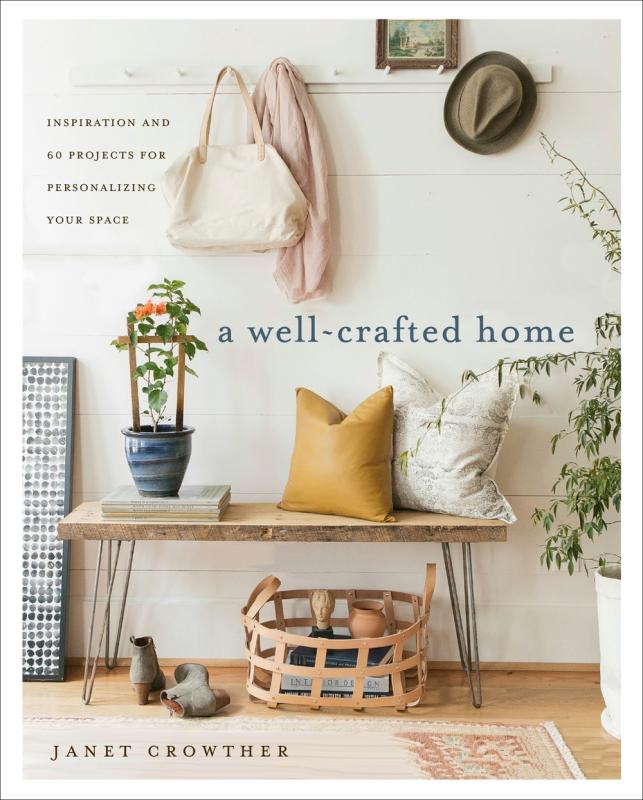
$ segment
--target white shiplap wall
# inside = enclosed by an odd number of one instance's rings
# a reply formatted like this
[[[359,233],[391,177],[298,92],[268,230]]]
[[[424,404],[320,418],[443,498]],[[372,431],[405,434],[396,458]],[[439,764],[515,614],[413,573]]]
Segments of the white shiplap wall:
[[[618,284],[578,220],[564,216],[556,206],[564,186],[537,143],[537,130],[544,129],[616,198],[619,185],[619,29],[614,21],[465,21],[461,24],[462,62],[485,49],[505,50],[532,62],[554,64],[554,82],[539,85],[539,108],[529,133],[516,147],[495,156],[478,157],[453,144],[442,127],[442,107],[450,75],[420,86],[319,85],[311,87],[326,139],[331,178],[335,288],[330,299],[294,307],[287,304],[272,281],[273,255],[194,257],[175,253],[164,240],[166,210],[161,194],[47,194],[50,181],[159,181],[159,161],[79,163],[47,159],[47,150],[161,149],[171,158],[194,143],[204,102],[203,87],[70,87],[70,67],[205,64],[262,64],[281,54],[298,63],[362,69],[373,65],[373,21],[209,22],[30,22],[25,29],[25,353],[77,356],[78,366],[74,503],[97,498],[128,478],[119,429],[128,422],[127,365],[107,344],[121,330],[124,311],[145,297],[144,286],[164,275],[183,278],[204,312],[196,332],[212,345],[196,366],[202,378],[187,385],[187,417],[197,428],[187,481],[231,483],[237,499],[277,500],[286,478],[293,434],[294,386],[306,385],[349,410],[376,387],[376,344],[251,345],[243,335],[246,324],[285,324],[297,313],[316,314],[324,325],[390,323],[401,313],[423,324],[447,324],[451,314],[461,314],[464,343],[457,345],[391,345],[390,349],[422,370],[444,391],[455,388],[464,367],[482,368],[502,356],[544,352],[544,346],[474,344],[472,324],[477,313],[498,325],[537,323],[574,326],[579,348],[593,345],[592,317],[618,303]],[[162,657],[231,658],[243,653],[237,611],[254,584],[269,571],[291,586],[381,586],[420,590],[422,562],[440,559],[439,546],[139,543],[125,624],[126,633],[153,634]],[[598,655],[592,580],[542,571],[538,559],[543,533],[529,523],[533,505],[545,502],[565,450],[552,459],[548,443],[574,401],[566,381],[554,379],[541,387],[548,403],[541,410],[524,403],[518,409],[499,464],[498,481],[520,517],[505,545],[478,545],[474,554],[482,659],[500,661],[597,661]],[[96,549],[94,544],[72,545],[70,655],[82,654]],[[46,129],[46,117],[169,117],[167,129]],[[439,570],[431,658],[456,658],[445,577]],[[214,125],[218,141],[232,141],[245,131],[239,98],[229,92],[217,100]],[[45,226],[44,215],[110,213],[129,214],[129,227]],[[234,345],[215,346],[214,331],[224,323],[239,333]],[[604,539],[606,550],[618,547],[615,533]]]

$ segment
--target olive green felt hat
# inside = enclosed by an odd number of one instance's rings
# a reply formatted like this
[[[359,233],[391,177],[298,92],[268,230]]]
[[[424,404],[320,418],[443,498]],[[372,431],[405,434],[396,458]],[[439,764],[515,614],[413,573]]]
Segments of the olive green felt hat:
[[[497,152],[510,146],[523,134],[532,118],[536,107],[537,99],[535,83],[527,67],[516,58],[506,53],[492,51],[480,54],[471,60],[459,70],[448,90],[445,102],[444,113],[445,126],[450,135],[458,144],[478,154],[488,154]]]

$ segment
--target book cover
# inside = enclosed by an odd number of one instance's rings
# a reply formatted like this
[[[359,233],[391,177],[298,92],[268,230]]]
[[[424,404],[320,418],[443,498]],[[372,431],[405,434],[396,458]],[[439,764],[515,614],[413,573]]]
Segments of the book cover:
[[[281,691],[310,691],[312,686],[312,678],[296,675],[290,675],[286,674],[282,676],[281,685]],[[355,686],[355,678],[327,678],[323,680],[322,691],[353,693]],[[364,678],[364,692],[388,693],[390,690],[390,675],[376,677],[374,676]]]
[[[347,692],[335,691],[329,691],[323,690],[320,696],[323,697],[350,698],[352,697],[352,691]],[[282,690],[282,693],[289,695],[310,696],[310,690]],[[379,697],[390,696],[391,692],[387,691],[388,692],[364,692],[363,697],[366,698],[375,698]]]
[[[2,52],[3,255],[1,312],[4,336],[2,458],[2,600],[10,621],[4,628],[0,799],[111,796],[126,798],[270,794],[268,781],[300,779],[302,796],[340,794],[326,781],[367,778],[363,789],[348,781],[343,793],[374,800],[410,786],[416,795],[508,795],[517,776],[538,797],[542,779],[587,777],[564,791],[573,797],[603,793],[591,779],[619,781],[615,796],[643,798],[633,768],[641,725],[636,676],[642,624],[636,564],[642,528],[626,493],[637,498],[641,443],[635,409],[641,405],[634,335],[643,323],[636,230],[641,129],[642,2],[593,3],[591,16],[580,3],[495,3],[490,14],[470,14],[472,4],[384,3],[52,3],[0,1]],[[325,624],[346,635],[353,599],[381,599],[391,637],[330,640]],[[197,702],[161,698],[153,648],[168,692],[184,694],[181,664],[201,664],[218,707],[200,681]],[[625,341],[631,372],[621,376],[621,308]],[[440,11],[455,19],[380,19]],[[341,703],[279,693],[331,692]],[[399,648],[417,656],[402,679]],[[133,481],[171,496],[141,498]],[[631,651],[621,680],[621,630]],[[620,447],[622,391],[626,399],[624,454]],[[630,245],[621,265],[621,219]],[[310,214],[294,213],[302,192]]]
[[[328,650],[326,658],[325,667],[353,667],[357,664],[358,648],[343,650]],[[301,645],[292,651],[289,658],[291,664],[299,666],[314,666],[317,649]],[[367,666],[374,666],[385,663],[392,658],[392,648],[388,646],[369,648]],[[335,636],[339,639],[349,639],[349,636]]]
[[[182,486],[177,496],[165,498],[161,497],[147,498],[141,496],[134,485],[124,485],[119,487],[102,499],[101,504],[103,511],[135,511],[139,510],[152,511],[194,511],[198,510],[211,512],[229,502],[230,490],[230,485],[211,485]]]
[[[133,512],[123,511],[102,513],[103,519],[118,520],[144,520],[164,522],[174,521],[193,522],[219,522],[225,516],[225,509],[217,514],[207,514],[184,512],[169,513],[155,512]]]
[[[102,509],[101,512],[103,517],[107,519],[146,519],[162,521],[174,520],[193,521],[209,521],[216,522],[221,520],[224,516],[229,504],[227,500],[221,507],[208,511],[204,511],[200,509],[193,509],[189,507],[181,508],[173,508],[165,510],[151,509],[140,510],[120,509]]]

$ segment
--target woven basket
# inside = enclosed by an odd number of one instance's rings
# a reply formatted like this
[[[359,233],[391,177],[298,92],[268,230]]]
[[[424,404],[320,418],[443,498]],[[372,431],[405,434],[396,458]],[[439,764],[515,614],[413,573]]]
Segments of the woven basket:
[[[375,599],[383,602],[387,625],[384,636],[376,638],[344,639],[315,638],[293,632],[289,629],[310,629],[314,622],[310,601],[313,589],[279,591],[280,581],[272,575],[257,584],[241,612],[246,644],[245,650],[248,661],[247,690],[252,697],[275,709],[281,703],[315,708],[340,707],[355,709],[393,707],[400,711],[418,703],[422,696],[427,675],[426,658],[427,630],[431,599],[435,588],[436,564],[428,564],[423,596],[400,592],[376,590],[332,590],[338,605],[346,601],[346,617],[332,617],[330,622],[334,630],[347,629],[348,617],[354,600]],[[345,697],[321,696],[324,678],[352,678],[356,680],[353,695]],[[357,666],[347,668],[325,667],[327,649],[358,649]],[[281,689],[281,679],[284,674],[312,679],[310,695],[303,696],[284,693]],[[390,675],[391,695],[379,697],[364,696],[364,678]],[[289,652],[300,644],[315,649],[315,666],[310,667],[287,664]],[[393,647],[392,661],[375,666],[367,666],[369,648]],[[284,605],[290,602],[300,606],[305,599],[308,616],[285,616]],[[272,610],[272,618],[259,621],[260,613],[266,607]]]

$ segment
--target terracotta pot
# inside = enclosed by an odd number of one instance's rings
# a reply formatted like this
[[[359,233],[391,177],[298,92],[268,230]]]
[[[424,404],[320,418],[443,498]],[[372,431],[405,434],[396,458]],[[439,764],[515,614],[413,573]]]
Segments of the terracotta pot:
[[[382,636],[386,628],[386,619],[383,612],[383,604],[376,600],[358,600],[353,603],[348,620],[348,627],[353,638],[376,638]]]

